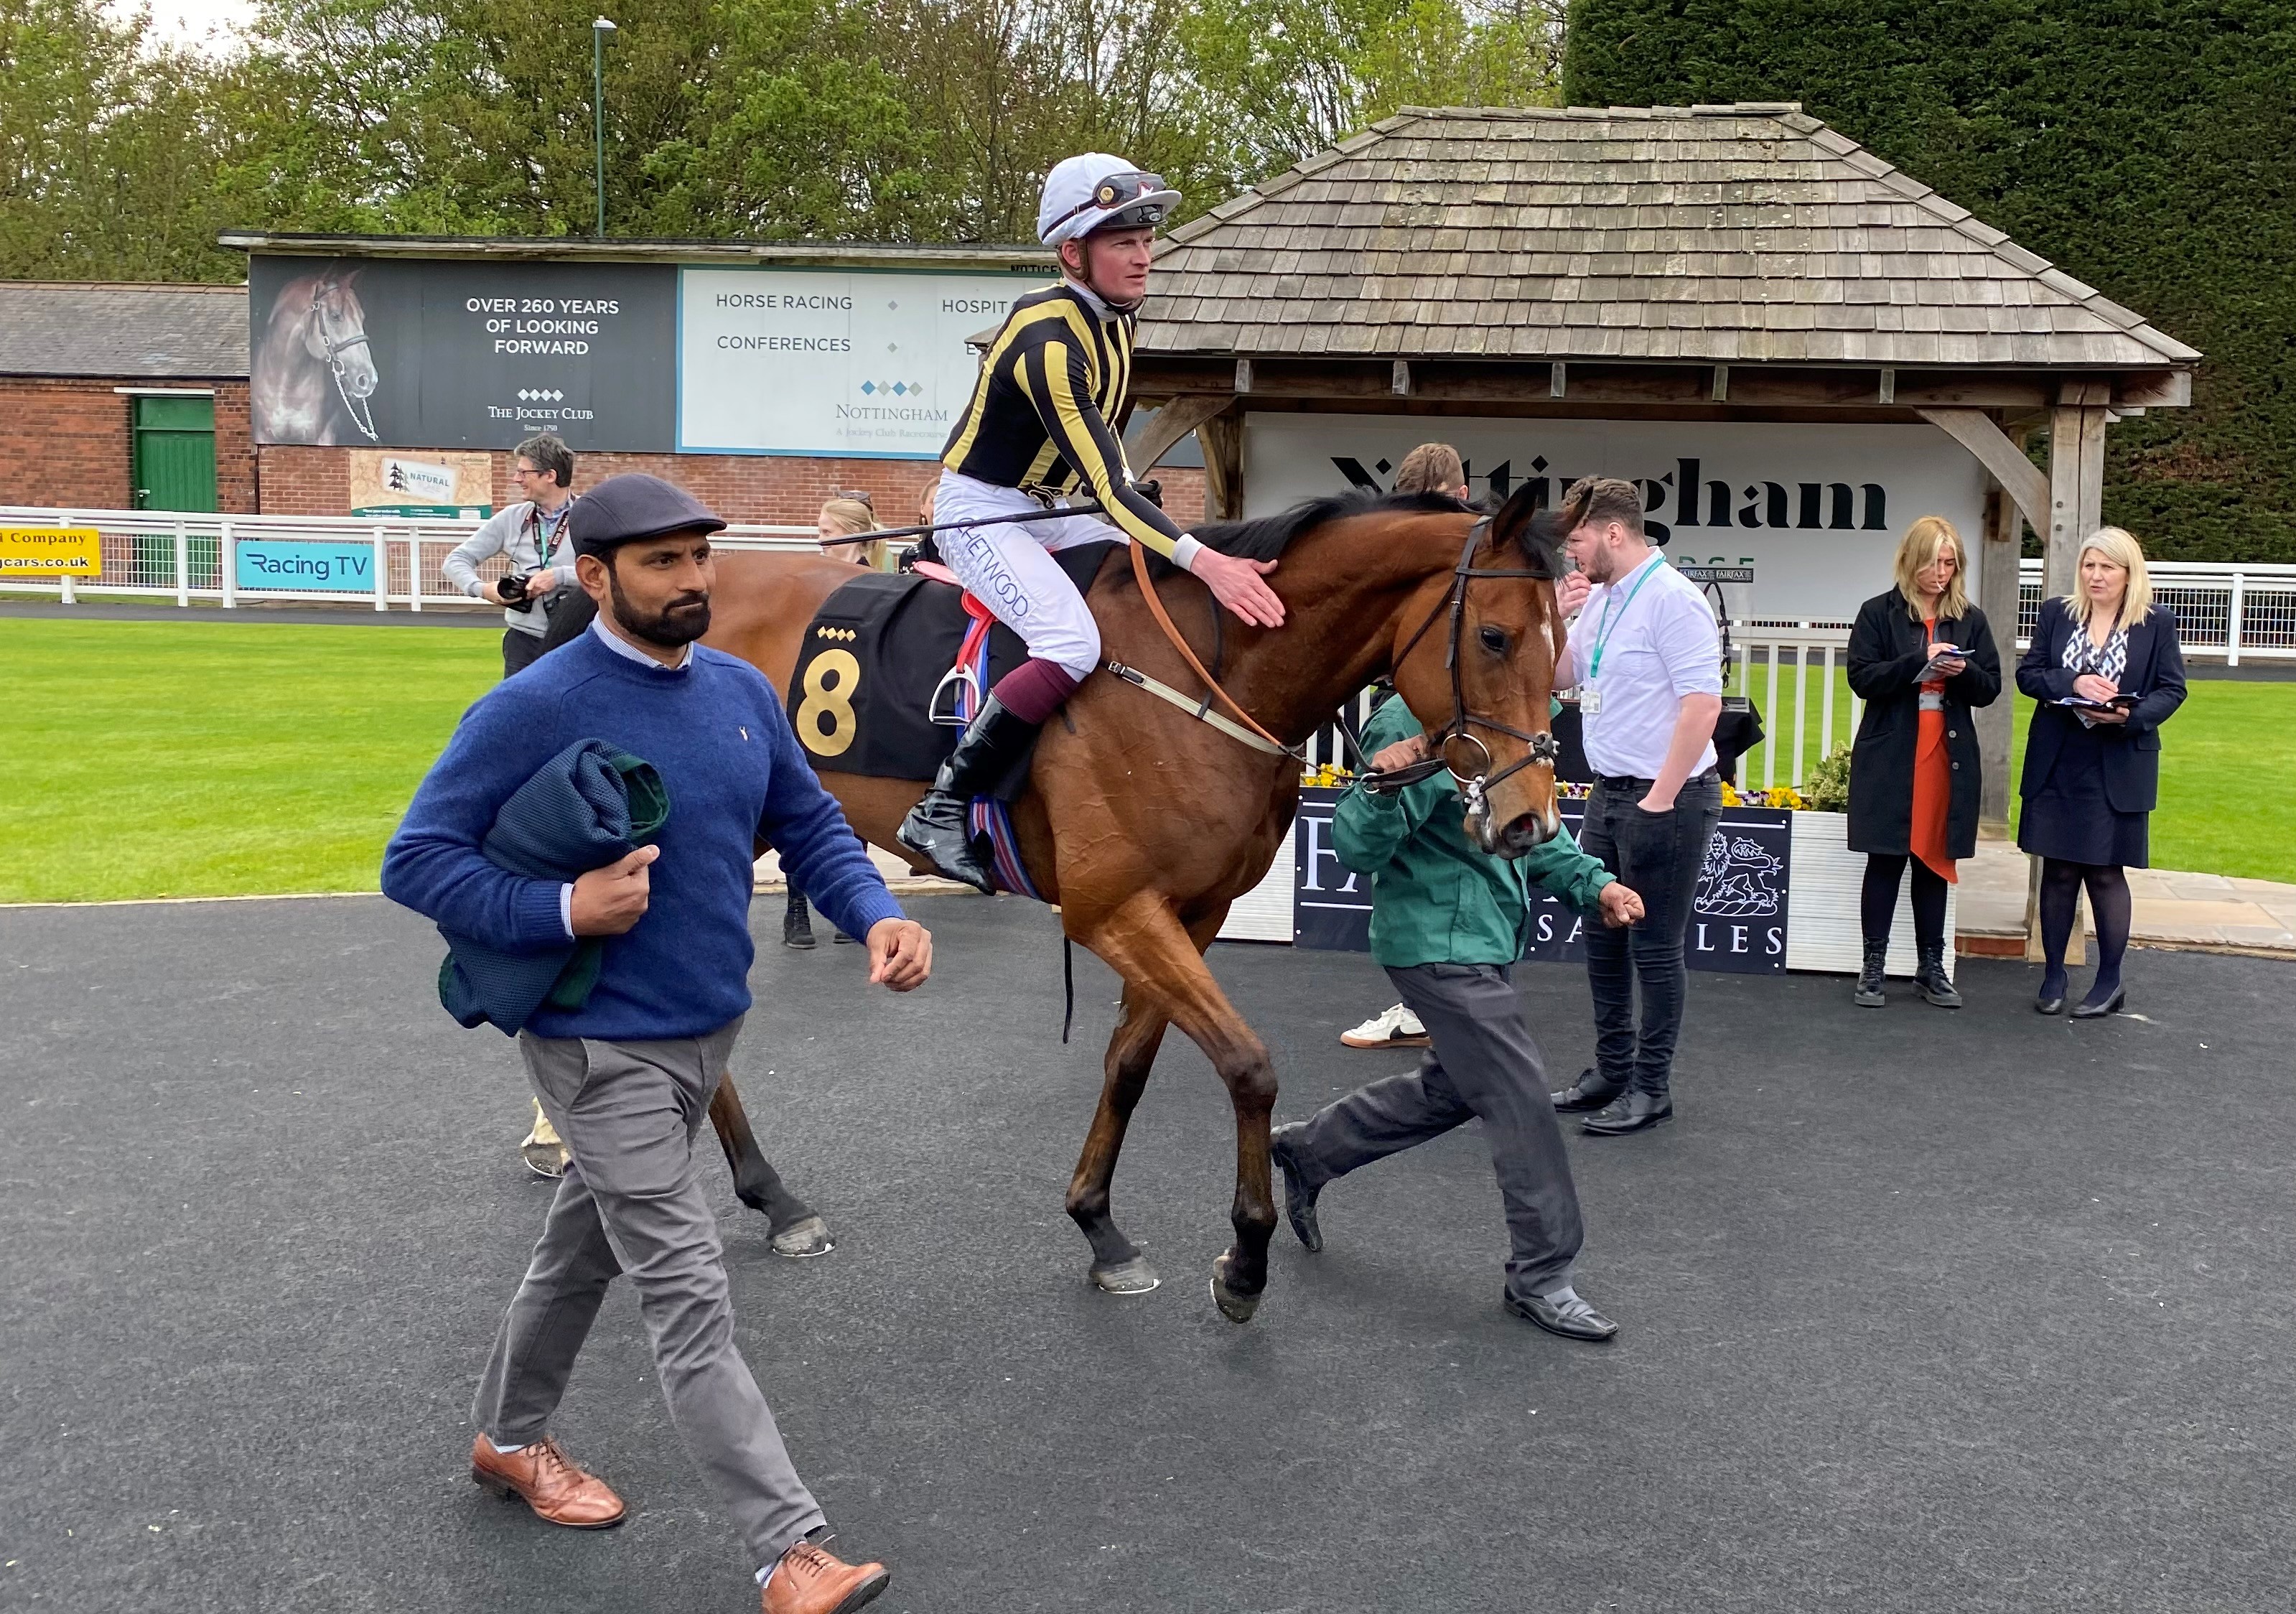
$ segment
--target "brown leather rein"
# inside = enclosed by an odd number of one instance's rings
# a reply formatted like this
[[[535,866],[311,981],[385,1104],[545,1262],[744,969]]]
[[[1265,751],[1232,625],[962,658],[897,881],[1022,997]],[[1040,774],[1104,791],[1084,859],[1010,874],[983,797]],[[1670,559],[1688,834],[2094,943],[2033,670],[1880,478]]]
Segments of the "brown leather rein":
[[[1366,789],[1375,793],[1393,792],[1447,768],[1472,806],[1496,783],[1533,763],[1553,767],[1558,756],[1552,733],[1531,733],[1468,711],[1459,654],[1468,587],[1474,579],[1553,580],[1556,571],[1550,557],[1533,552],[1538,564],[1528,568],[1476,568],[1472,562],[1477,545],[1491,528],[1491,518],[1484,515],[1470,528],[1447,593],[1434,606],[1393,660],[1397,670],[1447,611],[1449,619],[1446,660],[1455,700],[1452,717],[1443,729],[1427,735],[1437,754],[1423,761],[1384,773],[1368,767],[1355,737],[1343,722],[1338,728],[1355,757]],[[1298,758],[1305,747],[1288,746],[1256,721],[1210,674],[1171,620],[1154,586],[1141,545],[1129,545],[1133,571],[1155,622],[1205,685],[1246,727],[1282,752]],[[1475,725],[1524,741],[1526,754],[1493,774],[1488,769],[1495,759],[1488,745],[1470,731]],[[1447,751],[1454,741],[1464,740],[1482,753],[1484,770],[1467,774],[1450,766]]]

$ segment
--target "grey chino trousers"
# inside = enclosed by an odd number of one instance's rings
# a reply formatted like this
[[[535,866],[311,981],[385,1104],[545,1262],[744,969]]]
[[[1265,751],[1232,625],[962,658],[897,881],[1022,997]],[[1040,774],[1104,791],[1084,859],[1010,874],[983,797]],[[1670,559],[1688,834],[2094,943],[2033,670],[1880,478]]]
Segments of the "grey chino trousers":
[[[719,1233],[694,1163],[693,1146],[742,1025],[740,1019],[700,1039],[622,1043],[519,1036],[532,1088],[571,1155],[524,1279],[505,1315],[473,1402],[472,1419],[499,1446],[542,1439],[611,1280],[626,1272],[635,1283],[670,1417],[762,1569],[824,1518],[792,1466],[770,1410],[736,1345]]]
[[[1572,1266],[1583,1242],[1583,1223],[1570,1169],[1538,1050],[1505,966],[1434,963],[1386,971],[1429,1034],[1431,1045],[1415,1071],[1375,1081],[1329,1105],[1307,1122],[1293,1151],[1310,1185],[1319,1186],[1357,1167],[1445,1134],[1474,1117],[1482,1120],[1503,1200],[1512,1246],[1506,1266],[1508,1293],[1518,1298],[1549,1294],[1570,1282]]]

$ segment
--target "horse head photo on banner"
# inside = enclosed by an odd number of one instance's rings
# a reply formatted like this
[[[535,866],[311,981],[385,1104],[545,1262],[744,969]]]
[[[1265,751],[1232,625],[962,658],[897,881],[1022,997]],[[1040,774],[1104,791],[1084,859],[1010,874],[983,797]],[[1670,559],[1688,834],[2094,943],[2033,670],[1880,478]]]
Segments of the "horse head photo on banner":
[[[275,295],[250,372],[250,402],[256,439],[262,442],[322,445],[381,440],[373,422],[371,400],[380,383],[357,285],[361,271],[332,263],[320,271],[289,280]]]

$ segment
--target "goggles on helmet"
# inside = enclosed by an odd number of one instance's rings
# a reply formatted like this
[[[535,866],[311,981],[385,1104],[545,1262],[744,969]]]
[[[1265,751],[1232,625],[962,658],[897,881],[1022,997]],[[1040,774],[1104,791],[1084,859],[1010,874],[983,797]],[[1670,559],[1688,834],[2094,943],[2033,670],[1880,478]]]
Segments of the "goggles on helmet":
[[[1067,233],[1063,239],[1071,239],[1105,228],[1152,227],[1163,222],[1168,211],[1167,188],[1161,176],[1136,171],[1107,176],[1095,186],[1091,197],[1053,221],[1054,231],[1095,209],[1104,216],[1084,229]]]

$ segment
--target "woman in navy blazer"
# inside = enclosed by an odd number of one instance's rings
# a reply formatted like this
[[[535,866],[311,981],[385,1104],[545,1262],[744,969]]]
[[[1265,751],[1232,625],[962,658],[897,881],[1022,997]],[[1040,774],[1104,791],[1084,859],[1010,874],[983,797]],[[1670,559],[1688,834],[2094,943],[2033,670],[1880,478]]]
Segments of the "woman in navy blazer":
[[[2148,815],[2157,804],[2161,726],[2185,701],[2186,683],[2174,617],[2154,603],[2141,547],[2120,528],[2103,528],[2082,549],[2074,594],[2046,601],[2016,677],[2019,690],[2039,703],[2030,726],[2021,780],[2020,848],[2043,859],[2038,905],[2047,970],[2035,1007],[2047,1015],[2062,1012],[2069,986],[2063,961],[2080,889],[2086,884],[2098,937],[2097,975],[2071,1018],[2096,1018],[2117,1012],[2126,1000],[2120,971],[2129,935],[2131,899],[2123,870],[2148,866]]]

